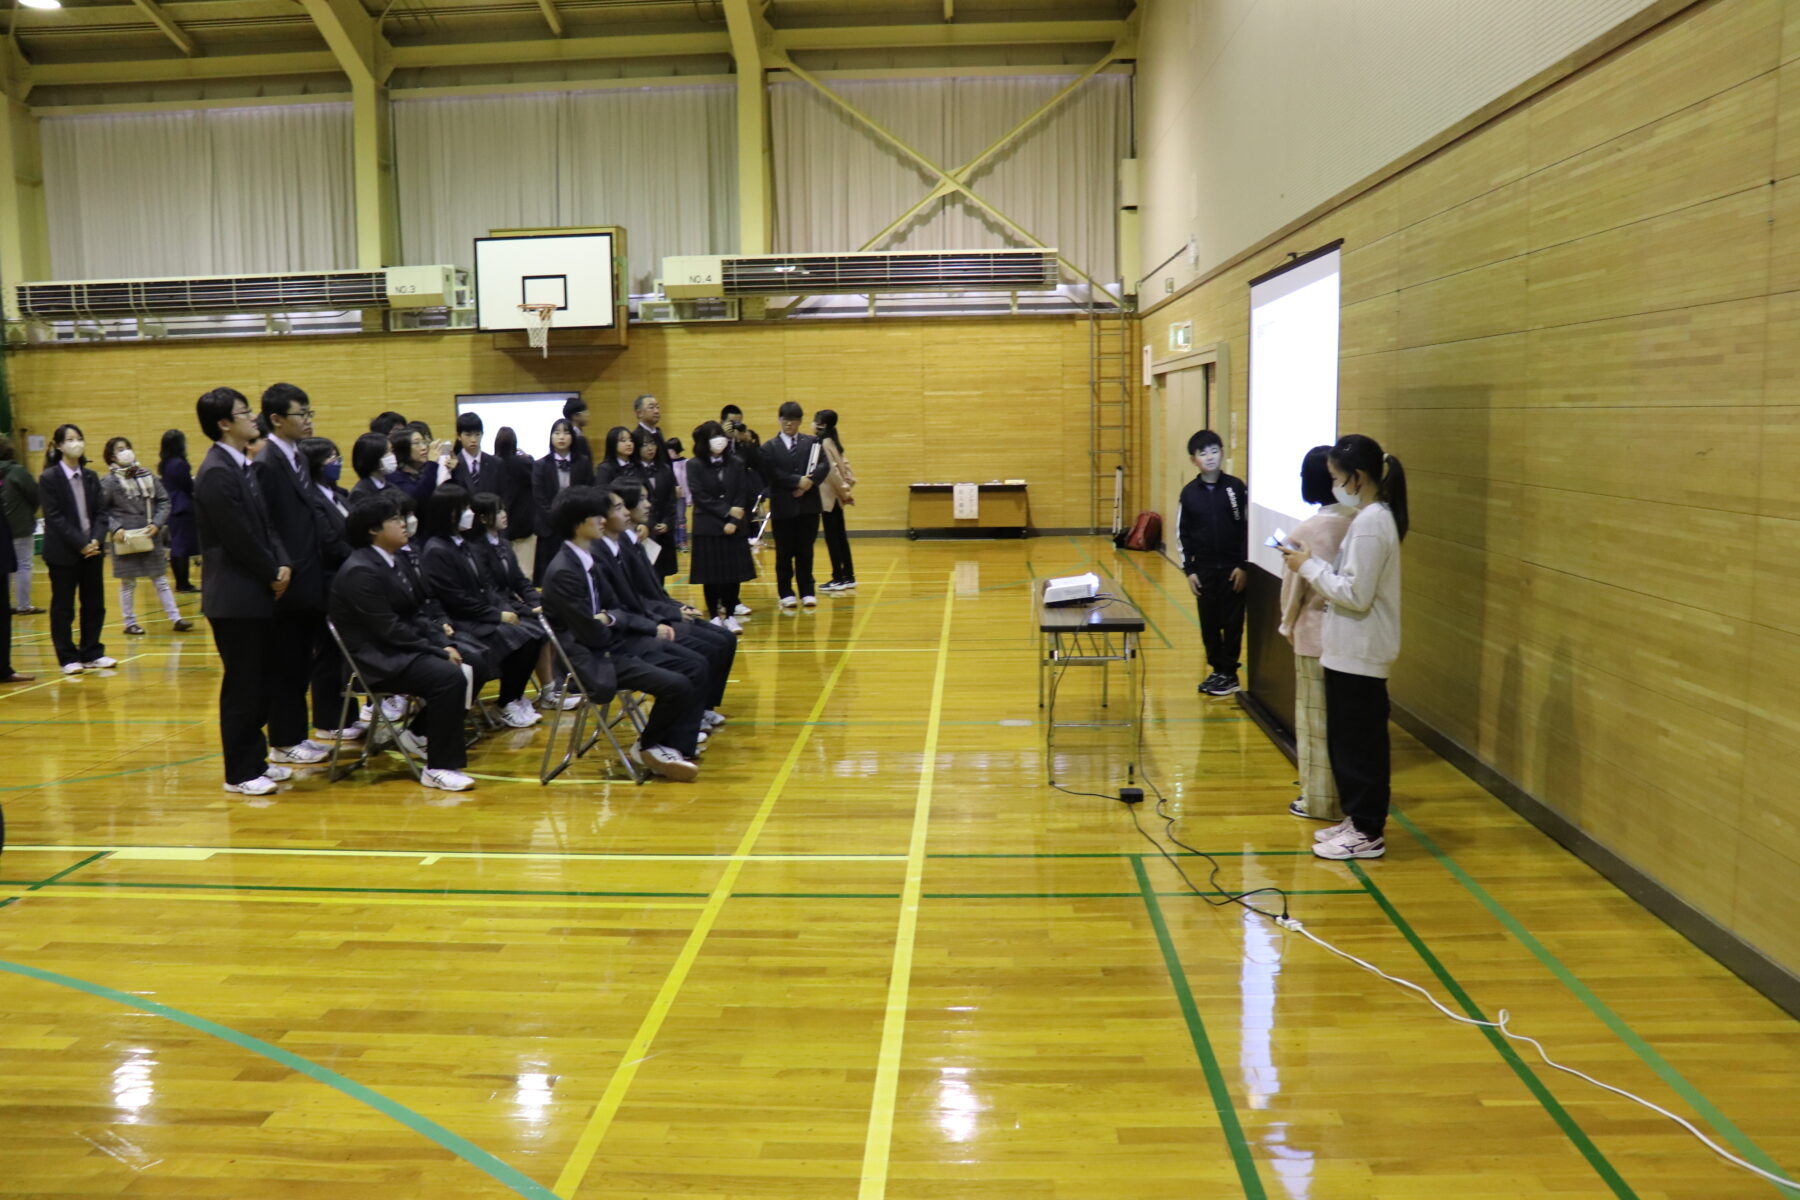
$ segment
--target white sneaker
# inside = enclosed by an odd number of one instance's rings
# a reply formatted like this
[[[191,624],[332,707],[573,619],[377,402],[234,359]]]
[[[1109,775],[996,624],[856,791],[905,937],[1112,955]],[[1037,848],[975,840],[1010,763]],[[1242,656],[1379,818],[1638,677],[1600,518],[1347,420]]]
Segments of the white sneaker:
[[[266,776],[259,776],[238,784],[226,783],[222,786],[226,792],[255,796],[267,795],[278,790],[276,782]]]
[[[76,675],[84,673],[85,669],[84,665],[80,663],[73,662],[62,665],[61,671],[67,675]]]
[[[500,719],[509,726],[515,728],[528,728],[538,723],[543,718],[521,698],[502,706],[499,711]]]
[[[733,616],[741,618],[750,616],[754,610],[748,606],[740,602],[735,607],[732,614]]]
[[[311,765],[324,761],[330,754],[330,749],[308,739],[289,747],[270,747],[267,758],[272,763]]]
[[[743,630],[743,625],[734,617],[727,617],[724,622],[724,627],[734,634],[742,635]]]
[[[95,660],[89,661],[83,665],[88,669],[110,669],[118,666],[117,660],[109,656],[103,655]]]
[[[716,710],[707,710],[702,716],[702,728],[709,731],[726,725],[729,721],[724,715]]]
[[[364,726],[365,728],[372,724],[374,715],[372,706],[364,702],[359,709],[358,723]]]
[[[724,629],[728,629],[727,618],[723,617],[713,617],[709,623],[714,626]]]
[[[313,740],[320,742],[347,741],[361,740],[367,732],[367,726],[361,722],[340,730],[313,730]]]
[[[474,786],[474,779],[457,771],[446,769],[427,769],[422,772],[420,781],[423,786],[453,792],[467,791]]]
[[[797,602],[794,596],[782,596],[779,601],[779,607],[785,610],[790,610],[795,608]]]
[[[423,759],[427,757],[428,739],[419,736],[408,729],[400,731],[397,739],[403,751],[416,758]]]
[[[696,764],[668,747],[652,746],[643,749],[641,761],[650,771],[666,779],[679,782],[690,782],[697,778],[699,770]]]
[[[1385,839],[1378,837],[1371,838],[1352,828],[1332,838],[1315,844],[1312,852],[1318,857],[1331,860],[1366,859],[1382,857],[1385,852]]]
[[[1354,828],[1353,822],[1348,817],[1337,823],[1315,831],[1314,836],[1315,842],[1322,842],[1336,837]]]
[[[809,608],[816,607],[818,603],[817,597],[813,595],[805,595],[801,601],[802,605]]]
[[[390,695],[383,701],[382,710],[383,717],[389,721],[398,721],[405,715],[407,707],[407,701],[404,696]]]
[[[292,768],[279,765],[267,765],[262,777],[274,782],[284,782],[290,780],[293,776]]]

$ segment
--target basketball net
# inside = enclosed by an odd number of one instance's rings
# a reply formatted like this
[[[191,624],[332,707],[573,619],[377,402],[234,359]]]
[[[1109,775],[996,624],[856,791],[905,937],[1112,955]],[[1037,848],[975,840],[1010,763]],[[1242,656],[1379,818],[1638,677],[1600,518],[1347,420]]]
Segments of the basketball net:
[[[543,356],[547,357],[548,339],[554,313],[557,307],[555,304],[522,304],[518,306],[522,314],[531,348],[539,348]]]

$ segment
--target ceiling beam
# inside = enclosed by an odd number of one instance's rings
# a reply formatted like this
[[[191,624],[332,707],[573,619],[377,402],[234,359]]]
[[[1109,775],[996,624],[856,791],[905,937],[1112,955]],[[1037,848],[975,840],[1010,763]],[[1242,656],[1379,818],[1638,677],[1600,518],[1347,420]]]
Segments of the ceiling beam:
[[[399,46],[392,49],[390,62],[394,68],[421,68],[486,64],[730,54],[731,44],[729,33],[723,32],[544,39]]]
[[[170,80],[227,78],[338,73],[341,67],[329,50],[264,54],[128,61],[34,64],[28,69],[32,86],[153,82]]]
[[[825,28],[790,28],[774,30],[775,45],[784,52],[814,50],[1069,43],[1115,43],[1127,34],[1126,20],[1072,20],[1068,21],[979,22],[975,23],[829,27]]]
[[[192,39],[162,8],[155,0],[134,0],[136,5],[164,35],[168,37],[183,54],[191,56],[197,53]]]
[[[751,0],[723,0],[736,75],[737,162],[740,228],[737,250],[741,254],[765,254],[772,248],[773,214],[768,92],[766,84],[766,68],[776,56],[771,50],[772,32],[761,11]]]
[[[564,35],[564,27],[560,16],[552,0],[537,0],[538,4],[553,35],[560,38]]]
[[[362,6],[359,0],[299,0],[328,45],[340,68],[354,83],[382,84],[391,70],[392,48],[378,29],[375,21]]]

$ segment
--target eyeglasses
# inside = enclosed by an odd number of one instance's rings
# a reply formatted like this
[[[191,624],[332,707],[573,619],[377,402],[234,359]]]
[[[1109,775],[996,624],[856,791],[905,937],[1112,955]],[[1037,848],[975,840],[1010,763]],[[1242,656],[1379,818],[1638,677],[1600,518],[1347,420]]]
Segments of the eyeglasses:
[[[248,418],[252,416],[251,410],[247,408],[240,410],[233,410],[231,414],[232,419]]]
[[[296,412],[291,412],[286,415],[290,418],[298,418],[308,420],[312,420],[315,416],[315,411],[310,409],[302,409]]]

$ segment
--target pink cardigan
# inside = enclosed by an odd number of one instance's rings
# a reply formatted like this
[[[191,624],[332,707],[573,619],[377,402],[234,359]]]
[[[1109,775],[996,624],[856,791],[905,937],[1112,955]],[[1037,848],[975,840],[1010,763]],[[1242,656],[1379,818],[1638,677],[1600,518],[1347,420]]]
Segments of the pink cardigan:
[[[1316,658],[1322,656],[1322,628],[1328,601],[1297,572],[1284,570],[1282,579],[1280,632],[1291,641],[1296,656]],[[1327,562],[1334,562],[1355,512],[1343,505],[1333,504],[1324,507],[1300,524],[1289,536],[1290,541]]]

